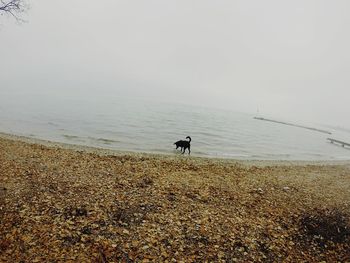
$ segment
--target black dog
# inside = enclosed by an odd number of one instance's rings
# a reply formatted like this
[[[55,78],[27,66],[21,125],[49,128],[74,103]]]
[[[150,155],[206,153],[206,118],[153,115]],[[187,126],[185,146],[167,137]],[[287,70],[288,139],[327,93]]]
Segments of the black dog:
[[[191,137],[189,136],[187,136],[186,139],[190,139],[188,141],[184,140],[180,140],[174,143],[175,146],[176,144],[176,149],[181,148],[182,154],[184,154],[186,149],[188,149],[188,151],[190,156],[190,147]]]

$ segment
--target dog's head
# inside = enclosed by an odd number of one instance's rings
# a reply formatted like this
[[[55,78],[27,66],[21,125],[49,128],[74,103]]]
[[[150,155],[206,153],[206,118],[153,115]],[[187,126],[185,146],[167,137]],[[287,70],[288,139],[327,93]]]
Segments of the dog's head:
[[[181,144],[181,140],[174,143],[175,146],[176,144],[176,149],[178,149],[178,146],[179,148]]]

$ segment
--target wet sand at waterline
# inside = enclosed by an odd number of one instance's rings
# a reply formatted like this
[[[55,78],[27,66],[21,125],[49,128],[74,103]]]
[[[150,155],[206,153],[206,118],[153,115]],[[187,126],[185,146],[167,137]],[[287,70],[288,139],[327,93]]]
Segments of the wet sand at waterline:
[[[244,161],[198,158],[179,155],[161,155],[126,153],[39,141],[1,134],[0,143],[0,262],[148,262],[195,262],[210,261],[214,262],[325,261],[350,261],[350,164],[346,162],[304,162]]]

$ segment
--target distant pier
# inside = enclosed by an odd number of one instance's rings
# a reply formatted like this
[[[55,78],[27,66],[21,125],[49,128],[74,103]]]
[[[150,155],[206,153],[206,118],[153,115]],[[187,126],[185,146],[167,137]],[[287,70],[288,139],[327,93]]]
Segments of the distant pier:
[[[350,143],[348,143],[338,140],[330,138],[327,138],[327,140],[328,140],[332,143],[337,143],[341,145],[343,146],[341,147],[350,146]]]
[[[268,119],[260,117],[254,117],[254,119],[265,121],[274,122],[274,123],[283,124],[285,125],[297,127],[306,129],[323,133],[328,134],[332,134],[332,133],[326,130],[319,129],[311,127],[304,126],[296,124],[290,123]]]

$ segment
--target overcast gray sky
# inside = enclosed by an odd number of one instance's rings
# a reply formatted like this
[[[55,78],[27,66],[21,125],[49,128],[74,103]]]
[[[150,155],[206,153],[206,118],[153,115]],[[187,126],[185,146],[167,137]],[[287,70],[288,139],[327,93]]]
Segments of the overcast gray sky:
[[[97,93],[146,97],[163,101],[171,101],[255,113],[258,106],[262,115],[285,119],[327,123],[350,127],[350,71],[350,15],[350,0],[295,0],[291,1],[269,0],[214,1],[210,0],[187,1],[130,1],[104,0],[100,1],[80,0],[68,1],[30,0],[30,10],[23,16],[28,22],[18,26],[10,17],[0,16],[0,91],[33,92],[44,92],[48,94],[77,94],[81,96],[92,96]]]

